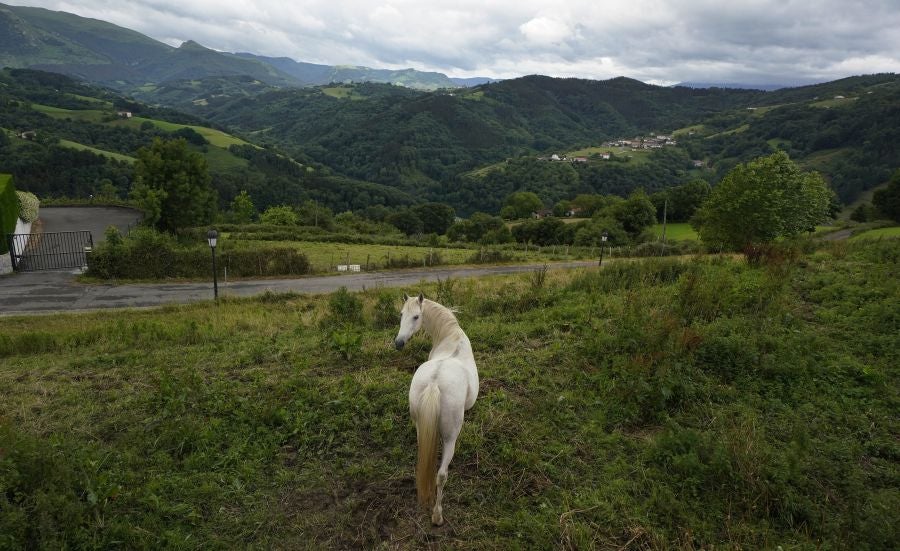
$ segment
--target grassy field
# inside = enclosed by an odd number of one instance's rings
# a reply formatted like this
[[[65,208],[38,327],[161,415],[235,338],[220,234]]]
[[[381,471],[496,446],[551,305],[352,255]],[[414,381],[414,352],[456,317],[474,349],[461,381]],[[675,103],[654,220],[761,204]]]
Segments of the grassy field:
[[[612,265],[601,271],[535,273],[512,278],[454,281],[412,289],[459,308],[460,323],[472,340],[481,376],[480,398],[466,417],[443,502],[447,526],[435,531],[414,501],[415,432],[408,418],[407,391],[412,372],[428,356],[428,341],[420,335],[399,353],[389,345],[396,328],[399,290],[314,297],[287,295],[145,310],[3,319],[0,346],[0,548],[63,548],[548,549],[888,549],[900,541],[900,471],[898,367],[900,363],[900,251],[895,242],[827,244],[795,260],[788,253],[759,268],[732,261],[646,261]]]
[[[365,268],[368,259],[370,269],[380,269],[386,267],[392,262],[400,266],[416,266],[431,265],[433,257],[428,256],[435,253],[440,260],[436,264],[465,264],[477,262],[481,250],[477,248],[468,249],[415,246],[337,243],[329,242],[280,242],[280,244],[297,248],[307,256],[314,272],[321,273],[334,272],[336,264],[346,264],[349,257],[349,264],[358,264]],[[536,248],[532,246],[529,251],[520,250],[502,251],[509,261],[520,262],[543,262],[543,261],[580,258],[576,253],[576,249],[570,248],[570,256],[565,256],[566,246]],[[238,242],[240,247],[252,247],[256,244],[266,244],[262,241],[243,240]]]
[[[697,241],[699,238],[696,232],[691,226],[690,224],[685,222],[686,223],[667,223],[666,234],[667,240],[672,240],[679,241],[684,240]],[[656,224],[651,228],[655,235],[661,237],[662,233],[662,224]]]
[[[88,146],[75,142],[61,139],[59,141],[59,145],[65,147],[74,149],[90,151],[97,154],[109,157],[113,159],[133,163],[136,159],[133,157]]]
[[[633,152],[630,148],[604,147],[591,147],[565,153],[570,158],[581,156],[589,157],[592,155],[607,152],[622,158],[630,158],[632,163],[646,163],[652,150],[648,150],[640,149]]]
[[[339,99],[362,100],[366,98],[365,97],[357,93],[353,87],[349,86],[333,86],[327,87],[321,89],[324,94]]]
[[[148,119],[140,117],[132,117],[127,119],[121,119],[116,121],[112,124],[134,127],[140,127],[141,124],[148,121],[160,128],[166,131],[175,131],[186,127],[194,130],[205,138],[213,145],[217,147],[226,149],[231,145],[243,145],[248,143],[243,140],[219,130],[206,127],[173,123],[154,119]]]
[[[870,239],[893,238],[900,237],[900,227],[892,227],[880,228],[868,230],[858,234],[853,235],[850,239],[852,241],[866,240]]]
[[[31,104],[32,109],[48,115],[55,118],[65,119],[80,120],[99,123],[106,117],[113,113],[102,110],[73,110],[38,104]]]

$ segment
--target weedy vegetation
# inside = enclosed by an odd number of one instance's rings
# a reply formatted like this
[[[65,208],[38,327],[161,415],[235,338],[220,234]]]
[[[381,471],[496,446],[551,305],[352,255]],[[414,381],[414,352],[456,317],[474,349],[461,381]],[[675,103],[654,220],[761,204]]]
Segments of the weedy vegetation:
[[[884,240],[809,245],[800,251],[761,254],[752,264],[736,259],[649,259],[572,272],[542,271],[505,278],[442,281],[415,289],[458,309],[461,324],[472,340],[481,377],[481,394],[462,429],[445,506],[447,526],[434,530],[414,499],[415,432],[408,415],[407,392],[412,372],[423,360],[431,343],[419,336],[399,353],[389,344],[397,329],[401,290],[340,291],[329,296],[273,295],[151,310],[3,319],[0,343],[0,549],[97,548],[157,549],[295,548],[468,549],[657,549],[682,548],[887,549],[900,542],[900,439],[898,373],[900,357],[900,242]]]

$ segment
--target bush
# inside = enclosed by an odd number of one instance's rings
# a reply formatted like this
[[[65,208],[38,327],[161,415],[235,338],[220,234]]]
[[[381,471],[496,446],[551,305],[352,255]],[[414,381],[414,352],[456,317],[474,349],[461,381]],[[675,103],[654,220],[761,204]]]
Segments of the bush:
[[[38,218],[40,202],[38,198],[33,193],[21,191],[16,191],[19,203],[19,216],[25,223],[34,223]]]
[[[386,329],[398,326],[399,320],[398,294],[390,291],[385,291],[380,293],[374,306],[373,324],[376,329]]]
[[[299,217],[290,206],[284,205],[279,206],[273,206],[268,208],[260,215],[259,219],[262,224],[281,226],[290,226],[297,225],[299,221]]]
[[[346,287],[342,287],[329,296],[328,305],[328,317],[323,321],[327,324],[338,326],[350,324],[356,324],[361,325],[363,321],[363,307],[361,302],[357,295],[349,293]]]
[[[135,228],[127,238],[110,240],[99,245],[88,257],[88,275],[102,279],[122,278],[128,279],[203,278],[211,276],[211,252],[205,242],[187,247],[180,247],[172,236],[147,228]],[[309,272],[310,266],[306,256],[294,248],[269,246],[240,249],[227,249],[220,246],[217,250],[217,268],[220,273],[225,272],[234,277],[252,277],[286,275],[302,275]]]

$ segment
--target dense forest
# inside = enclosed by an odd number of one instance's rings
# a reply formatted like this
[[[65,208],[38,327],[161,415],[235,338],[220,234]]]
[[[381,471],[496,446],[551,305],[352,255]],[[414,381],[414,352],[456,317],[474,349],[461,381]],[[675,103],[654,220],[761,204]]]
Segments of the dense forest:
[[[425,93],[388,85],[367,84],[282,90],[210,97],[196,81],[179,106],[196,114],[278,145],[296,156],[304,156],[349,176],[398,188],[426,199],[447,202],[465,213],[486,201],[493,209],[504,196],[493,189],[544,187],[541,195],[551,202],[571,186],[570,171],[559,169],[560,180],[548,179],[537,185],[533,175],[517,182],[496,183],[497,171],[490,178],[472,179],[465,175],[479,168],[512,159],[593,146],[610,139],[660,132],[677,134],[685,157],[702,160],[715,171],[708,178],[719,178],[737,163],[784,149],[805,167],[823,171],[843,201],[850,202],[862,192],[884,181],[898,164],[896,134],[900,125],[900,80],[893,74],[855,77],[813,86],[765,92],[755,90],[668,88],[649,85],[625,78],[597,81],[533,76],[479,86],[473,89]],[[681,177],[636,163],[589,169],[578,179],[581,191],[608,191],[625,194],[638,187],[650,189],[683,181]]]
[[[398,207],[427,202],[444,202],[464,216],[479,211],[497,214],[510,192],[534,191],[547,207],[585,193],[628,195],[639,187],[649,193],[700,178],[714,185],[734,164],[784,149],[805,168],[821,171],[845,203],[886,180],[900,162],[900,79],[893,75],[871,75],[800,88],[775,91],[673,88],[653,86],[623,78],[601,81],[532,76],[465,89],[424,92],[396,86],[370,83],[278,89],[238,77],[179,82],[157,87],[160,97],[188,113],[162,106],[154,106],[61,76],[32,70],[5,69],[0,76],[0,171],[12,172],[20,186],[43,196],[84,197],[111,183],[120,199],[127,196],[131,183],[131,163],[137,151],[157,138],[185,138],[193,149],[205,155],[223,209],[242,189],[248,192],[259,210],[278,204],[298,205],[310,199],[339,212],[377,206]],[[608,140],[659,133],[674,134],[679,145],[637,155],[619,154],[608,160],[577,163],[544,162],[538,156],[597,146]],[[129,111],[135,118],[120,121],[120,111]]]
[[[219,125],[172,109],[149,106],[100,88],[80,83],[58,74],[22,69],[0,70],[0,171],[13,174],[18,187],[45,197],[86,198],[92,195],[121,199],[127,197],[133,180],[132,162],[139,149],[147,146],[156,138],[185,138],[192,149],[206,155],[213,184],[223,208],[243,189],[251,193],[258,209],[278,204],[299,204],[306,200],[315,200],[337,211],[366,208],[371,205],[408,205],[416,201],[398,189],[352,179],[302,157],[300,162],[272,148],[263,149],[235,138],[229,147],[216,147],[195,129],[222,129]],[[130,120],[123,120],[118,112],[130,112]],[[109,197],[109,185],[113,185],[115,197]]]

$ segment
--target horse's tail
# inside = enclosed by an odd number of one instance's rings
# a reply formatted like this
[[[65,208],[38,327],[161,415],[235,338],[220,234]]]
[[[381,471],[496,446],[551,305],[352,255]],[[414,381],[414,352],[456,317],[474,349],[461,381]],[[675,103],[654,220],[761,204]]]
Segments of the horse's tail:
[[[437,383],[432,383],[427,386],[420,399],[417,414],[416,422],[418,446],[418,455],[416,469],[416,482],[418,501],[422,506],[431,507],[435,499],[436,489],[437,453],[439,434],[438,428],[440,413],[440,390]]]

